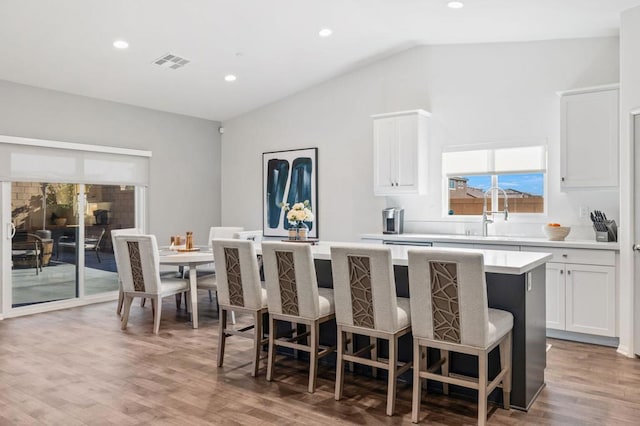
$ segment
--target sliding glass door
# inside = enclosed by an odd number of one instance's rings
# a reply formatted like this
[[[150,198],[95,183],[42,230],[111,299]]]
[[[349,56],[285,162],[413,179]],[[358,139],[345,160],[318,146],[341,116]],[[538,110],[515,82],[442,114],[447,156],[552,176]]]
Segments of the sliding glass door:
[[[78,184],[41,182],[11,182],[11,221],[16,229],[11,241],[11,308],[96,295],[118,290],[118,281],[116,265],[111,244],[110,231],[114,229],[135,227],[135,187],[123,185]]]
[[[77,262],[59,262],[54,255],[57,243],[64,235],[77,232],[79,221],[77,205],[77,186],[72,184],[43,183],[35,182],[11,182],[11,221],[16,229],[11,241],[11,282],[12,286],[11,307],[18,307],[35,304],[56,301],[78,297],[78,278]]]

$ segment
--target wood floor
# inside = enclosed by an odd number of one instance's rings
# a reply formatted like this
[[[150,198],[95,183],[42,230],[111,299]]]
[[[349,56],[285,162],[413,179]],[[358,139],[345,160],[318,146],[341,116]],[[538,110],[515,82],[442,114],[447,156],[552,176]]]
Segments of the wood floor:
[[[177,311],[170,299],[165,299],[159,337],[152,334],[151,307],[133,306],[128,331],[121,332],[115,310],[115,302],[0,321],[0,425],[165,424],[187,425],[210,424],[249,425],[410,424],[411,390],[408,385],[399,385],[395,417],[385,416],[386,382],[346,374],[343,401],[333,401],[335,369],[321,365],[316,394],[307,394],[307,364],[295,360],[279,359],[272,384],[266,382],[264,369],[256,379],[250,377],[250,341],[229,338],[224,368],[216,369],[217,315],[214,305],[203,294],[200,303],[200,329],[193,330],[184,311]],[[545,388],[529,413],[490,407],[489,424],[539,424],[568,425],[638,424],[640,417],[640,361],[623,357],[610,348],[550,340]],[[476,404],[469,401],[429,394],[423,398],[421,423],[455,425],[476,423]]]

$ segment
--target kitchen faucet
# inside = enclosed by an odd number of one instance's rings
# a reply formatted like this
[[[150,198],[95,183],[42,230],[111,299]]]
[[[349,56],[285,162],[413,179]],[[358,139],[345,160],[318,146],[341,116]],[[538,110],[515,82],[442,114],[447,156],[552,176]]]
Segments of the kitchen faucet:
[[[498,213],[504,213],[504,218],[507,222],[509,213],[508,210],[508,196],[505,190],[497,186],[493,186],[484,192],[483,201],[482,226],[482,236],[488,236],[488,224],[493,222],[493,214]],[[492,191],[502,191],[504,198],[504,210],[502,211],[497,210],[493,211],[487,211],[487,196],[494,193]],[[491,214],[492,219],[488,219],[488,214]],[[493,208],[493,201],[492,206]]]

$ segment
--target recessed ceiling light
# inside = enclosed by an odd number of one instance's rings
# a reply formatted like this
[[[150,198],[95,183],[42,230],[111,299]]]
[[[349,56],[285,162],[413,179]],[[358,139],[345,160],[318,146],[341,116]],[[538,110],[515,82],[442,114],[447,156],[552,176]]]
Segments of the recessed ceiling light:
[[[232,74],[229,74],[224,77],[225,81],[229,82],[233,82],[236,81],[237,77],[236,76]]]
[[[319,34],[320,37],[328,37],[332,35],[332,30],[328,28],[324,28],[320,30],[318,34]]]
[[[449,1],[447,4],[448,7],[454,9],[460,9],[464,7],[464,3],[461,1]]]
[[[129,47],[129,43],[124,40],[117,40],[113,42],[113,46],[118,49],[125,49]]]

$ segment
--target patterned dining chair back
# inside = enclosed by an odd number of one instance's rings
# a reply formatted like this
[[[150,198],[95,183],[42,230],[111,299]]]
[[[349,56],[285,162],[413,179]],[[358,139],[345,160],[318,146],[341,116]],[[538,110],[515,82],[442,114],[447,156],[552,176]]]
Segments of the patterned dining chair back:
[[[219,301],[221,305],[242,307],[252,309],[259,309],[263,306],[262,299],[262,290],[256,252],[252,241],[233,239],[212,239],[214,258],[217,265],[216,269]]]
[[[306,244],[300,244],[281,242],[263,242],[262,250],[265,278],[267,289],[268,305],[270,313],[289,315],[310,319],[316,319],[320,317],[320,312],[317,281],[315,268],[310,246]]]
[[[489,328],[487,294],[485,279],[483,253],[430,249],[408,250],[411,315],[413,335],[418,337],[478,347],[485,347],[489,339]]]
[[[160,284],[158,247],[156,239],[154,235],[118,235],[114,237],[115,243],[116,262],[119,276],[125,293],[136,293],[159,294],[161,289]]]
[[[352,247],[331,247],[331,255],[337,323],[341,325],[360,327],[394,333],[399,329],[398,322],[396,288],[390,248],[353,246]]]
[[[115,237],[121,235],[140,235],[143,233],[137,228],[126,228],[122,229],[114,229],[110,231],[113,253],[117,263],[117,247],[115,241]]]

